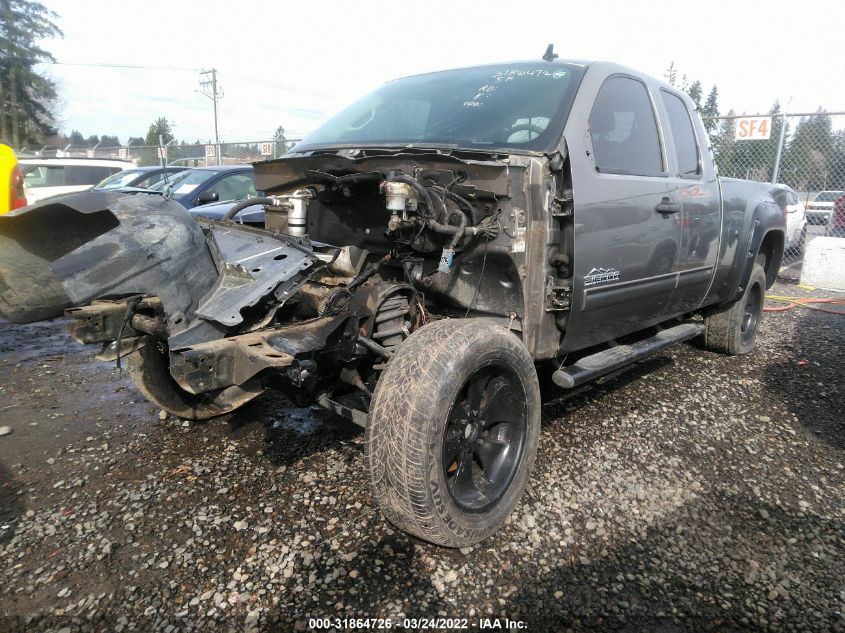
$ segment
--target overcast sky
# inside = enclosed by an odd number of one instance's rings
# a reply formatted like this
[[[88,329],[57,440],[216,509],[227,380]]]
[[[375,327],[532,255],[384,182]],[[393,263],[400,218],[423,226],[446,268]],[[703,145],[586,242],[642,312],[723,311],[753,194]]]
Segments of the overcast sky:
[[[778,3],[746,2],[629,1],[545,2],[430,0],[421,4],[364,0],[296,2],[152,0],[143,3],[105,2],[98,0],[43,0],[58,16],[65,38],[44,43],[59,62],[122,64],[193,69],[216,68],[225,94],[220,111],[221,141],[268,139],[279,124],[293,137],[310,130],[335,111],[389,79],[410,74],[465,65],[539,58],[550,41],[562,58],[617,61],[660,77],[673,60],[681,75],[702,80],[706,92],[717,83],[721,113],[767,111],[775,99],[790,101],[787,111],[845,110],[845,52],[840,31],[845,19],[845,2],[806,0],[781,9]],[[213,137],[212,104],[198,90],[197,70],[145,70],[53,65],[46,70],[57,82],[63,100],[62,131],[77,129],[85,135],[144,136],[152,120],[163,115],[172,121],[177,139],[204,141]]]

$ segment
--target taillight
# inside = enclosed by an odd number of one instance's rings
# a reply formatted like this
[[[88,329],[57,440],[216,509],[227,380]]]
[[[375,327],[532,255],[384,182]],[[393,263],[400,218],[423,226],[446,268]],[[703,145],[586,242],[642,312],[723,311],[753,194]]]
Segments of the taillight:
[[[15,165],[12,170],[10,181],[10,210],[18,209],[26,206],[27,204],[24,187],[24,180],[18,165]]]

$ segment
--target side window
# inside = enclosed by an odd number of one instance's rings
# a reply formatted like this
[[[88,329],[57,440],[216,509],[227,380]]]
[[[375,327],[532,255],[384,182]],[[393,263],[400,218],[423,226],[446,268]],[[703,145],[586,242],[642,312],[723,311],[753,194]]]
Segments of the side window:
[[[255,196],[254,179],[251,174],[233,174],[223,178],[211,186],[207,191],[213,193],[218,193],[218,201],[241,200]]]
[[[645,85],[636,79],[618,76],[609,78],[600,89],[591,113],[589,124],[597,171],[607,173],[658,176],[665,176],[657,125],[653,109]]]
[[[64,166],[35,166],[37,167],[28,168],[24,175],[25,186],[34,188],[41,187],[46,187],[63,186],[67,183],[65,182],[66,174]]]
[[[98,183],[110,175],[119,171],[119,169],[99,166],[77,165],[67,167],[67,185],[73,185],[77,186],[88,185],[93,185]]]
[[[147,188],[160,182],[164,180],[165,173],[160,173],[149,176],[145,178],[135,185],[136,187]],[[169,180],[173,178],[174,174],[168,173],[167,175]]]
[[[677,95],[661,90],[662,98],[667,111],[677,156],[678,169],[681,177],[695,177],[701,173],[698,148],[692,123],[687,107]]]

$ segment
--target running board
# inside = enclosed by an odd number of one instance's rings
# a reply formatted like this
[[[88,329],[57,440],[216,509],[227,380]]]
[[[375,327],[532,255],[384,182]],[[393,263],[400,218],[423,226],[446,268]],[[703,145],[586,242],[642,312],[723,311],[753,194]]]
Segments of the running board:
[[[619,345],[582,358],[572,365],[560,368],[553,373],[552,378],[555,384],[563,388],[570,389],[612,372],[629,364],[647,357],[676,343],[682,342],[703,334],[705,326],[701,323],[684,323],[661,331],[649,338],[631,344]]]

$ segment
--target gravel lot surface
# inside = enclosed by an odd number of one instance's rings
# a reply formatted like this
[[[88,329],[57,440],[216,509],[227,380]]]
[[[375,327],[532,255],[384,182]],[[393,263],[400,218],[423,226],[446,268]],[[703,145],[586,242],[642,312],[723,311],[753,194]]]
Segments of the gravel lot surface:
[[[767,314],[754,355],[731,359],[683,345],[570,395],[548,390],[538,457],[528,492],[498,535],[470,549],[452,551],[422,543],[392,529],[372,506],[364,469],[363,432],[321,410],[296,409],[280,396],[267,394],[235,414],[201,424],[163,418],[135,392],[128,378],[68,339],[58,323],[21,326],[0,322],[0,424],[11,432],[0,437],[0,630],[57,631],[305,630],[312,617],[415,617],[465,617],[473,628],[480,618],[505,617],[527,623],[528,630],[723,631],[761,630],[845,631],[845,318],[803,309]],[[800,294],[796,286],[777,284],[772,293]]]

